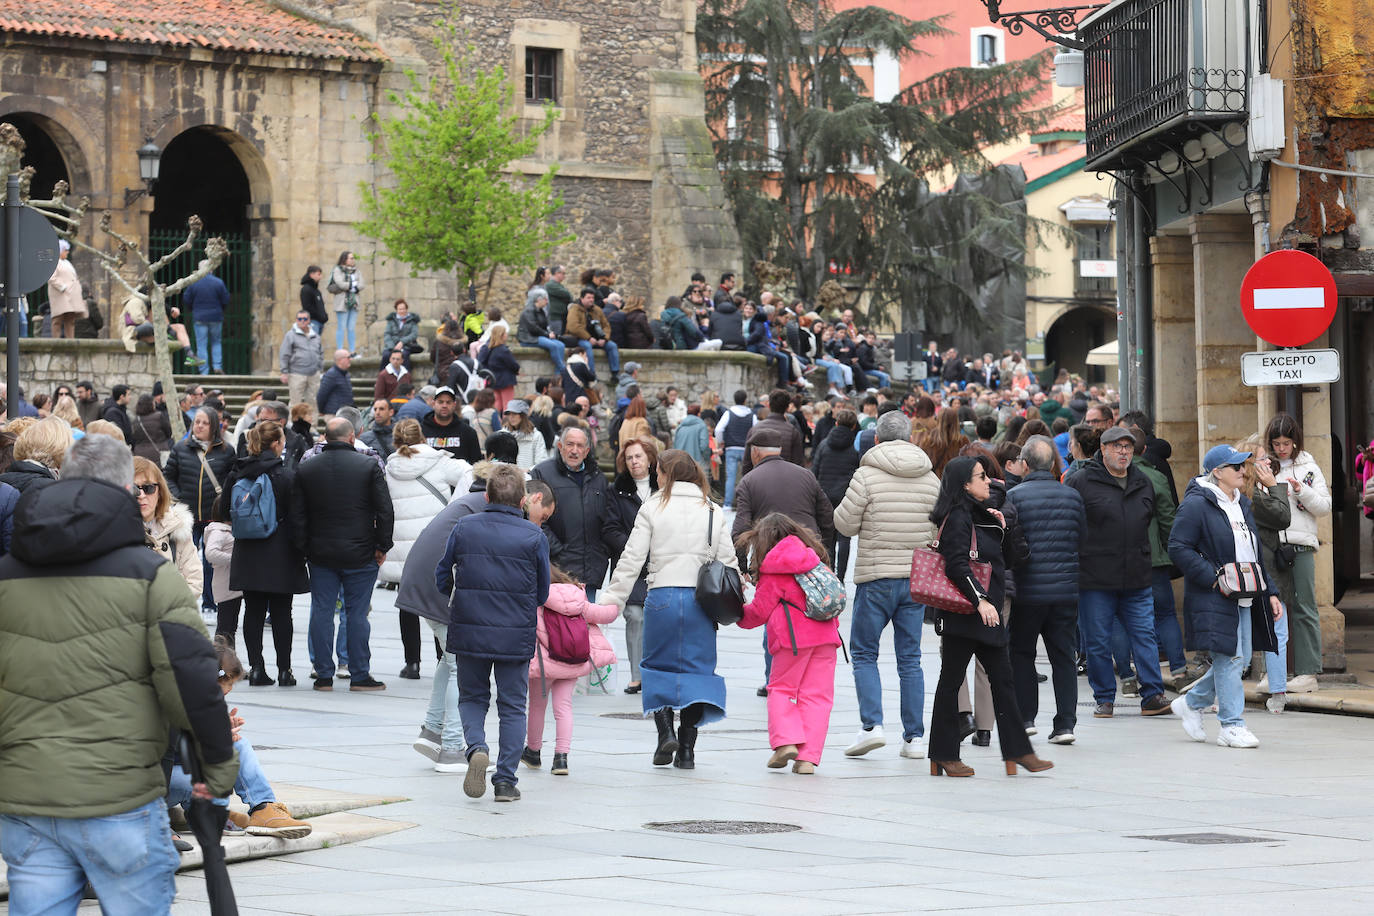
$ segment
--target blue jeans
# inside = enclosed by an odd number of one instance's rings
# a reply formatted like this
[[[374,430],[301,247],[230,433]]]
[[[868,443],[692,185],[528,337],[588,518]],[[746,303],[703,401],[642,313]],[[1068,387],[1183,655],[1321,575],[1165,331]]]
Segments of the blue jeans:
[[[485,733],[485,719],[490,706],[492,675],[496,681],[499,728],[499,746],[494,783],[517,784],[516,771],[527,734],[527,702],[529,675],[529,662],[497,661],[469,656],[458,656],[459,711],[468,745],[468,759],[478,749],[489,751]]]
[[[842,389],[852,386],[852,369],[834,360],[823,358],[816,358],[815,363],[826,368],[828,385]]]
[[[317,334],[315,335],[320,335],[322,331],[323,325],[321,322],[316,321],[312,319],[310,322],[311,329]]]
[[[1252,647],[1250,610],[1241,607],[1237,632],[1237,654],[1210,651],[1212,663],[1208,670],[1193,686],[1186,696],[1186,701],[1190,708],[1200,711],[1215,702],[1218,707],[1218,721],[1223,726],[1244,726],[1243,712],[1245,699],[1241,675],[1251,655]]]
[[[561,373],[564,368],[564,355],[566,347],[562,341],[548,337],[542,337],[535,340],[535,345],[547,352],[557,372]]]
[[[459,711],[459,691],[457,681],[458,664],[455,655],[444,650],[436,667],[429,706],[424,719],[424,728],[441,734],[441,747],[446,749],[461,750],[465,743]],[[431,620],[426,620],[442,646],[446,646],[448,626]]]
[[[336,614],[331,616],[337,616],[337,629],[335,639],[335,656],[339,665],[345,666],[349,665],[347,646],[347,617],[343,610],[344,593],[341,586],[336,601]],[[315,662],[314,643],[307,637],[307,649],[310,662],[313,666]]]
[[[1264,652],[1269,689],[1270,694],[1281,693],[1286,693],[1287,676],[1286,659],[1286,653],[1289,637],[1288,615],[1285,611],[1283,616],[1275,622],[1278,653]]]
[[[275,795],[252,746],[248,741],[241,739],[234,742],[234,748],[239,754],[240,764],[234,790],[236,795],[251,808],[263,803],[276,801]],[[166,806],[181,805],[185,807],[192,799],[192,779],[179,762],[172,767],[166,798]],[[213,803],[227,808],[228,798],[214,798]]]
[[[940,382],[939,376],[932,376],[928,375],[926,378],[921,380],[922,387],[926,392],[931,393],[937,390]]]
[[[603,346],[608,360],[611,373],[618,374],[620,369],[620,364],[617,345],[608,339]],[[596,349],[591,340],[579,340],[579,345],[586,354],[589,369],[595,374],[595,365],[594,354]]]
[[[891,383],[891,376],[887,373],[877,369],[867,369],[863,370],[866,375],[875,377],[879,383],[879,387],[890,387]]]
[[[378,576],[378,566],[372,565],[360,569],[344,570],[312,565],[310,571],[312,599],[309,638],[312,647],[316,672],[320,678],[332,678],[336,670],[331,649],[334,633],[334,610],[341,586],[344,594],[343,615],[347,617],[348,666],[355,683],[368,676],[370,668],[369,624],[370,595]]]
[[[1152,572],[1152,590],[1155,619],[1155,633],[1159,648],[1166,655],[1170,668],[1175,671],[1182,672],[1186,665],[1186,657],[1182,633],[1175,610],[1174,594],[1170,578],[1169,567],[1155,567]]]
[[[65,818],[0,815],[0,852],[8,866],[10,916],[76,914],[85,882],[89,880],[98,895],[104,916],[144,916],[169,912],[175,896],[174,875],[181,861],[173,846],[165,802],[161,797],[122,814],[89,818]]]
[[[1163,692],[1163,684],[1158,661],[1158,650],[1154,630],[1153,597],[1151,587],[1123,590],[1084,590],[1080,592],[1079,611],[1086,649],[1089,681],[1096,703],[1115,702],[1116,682],[1113,676],[1110,641],[1113,621],[1119,620],[1125,629],[1135,661],[1142,701]]]
[[[744,458],[745,448],[741,447],[727,447],[725,450],[726,478],[724,500],[724,507],[728,509],[734,507],[734,496],[739,468]]]
[[[218,608],[213,598],[213,567],[205,557],[202,543],[204,529],[208,522],[196,522],[192,528],[192,538],[201,558],[203,577],[203,592],[201,598],[202,609],[207,612],[217,612]]]
[[[199,367],[199,374],[206,375],[213,368],[223,369],[222,352],[222,322],[197,322],[195,323],[196,343],[196,353],[204,362]]]
[[[351,352],[356,350],[356,329],[357,309],[348,309],[336,312],[336,349],[348,349]]]
[[[920,643],[925,607],[911,599],[909,582],[905,577],[874,580],[857,584],[851,626],[850,651],[861,722],[864,728],[883,724],[882,687],[877,662],[880,639],[885,626],[892,624],[900,691],[901,716],[904,741],[924,735],[923,713],[924,687]]]

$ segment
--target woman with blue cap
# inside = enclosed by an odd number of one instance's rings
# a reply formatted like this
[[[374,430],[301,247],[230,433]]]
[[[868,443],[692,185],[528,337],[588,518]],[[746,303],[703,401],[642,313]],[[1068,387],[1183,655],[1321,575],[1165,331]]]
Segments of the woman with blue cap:
[[[1250,500],[1240,491],[1245,479],[1245,463],[1252,455],[1222,444],[1208,451],[1203,460],[1203,474],[1189,483],[1169,540],[1169,557],[1184,572],[1187,640],[1190,649],[1210,651],[1212,666],[1186,693],[1170,704],[1190,739],[1206,741],[1202,711],[1216,701],[1220,728],[1216,741],[1221,747],[1254,748],[1260,743],[1244,723],[1244,693],[1240,674],[1253,650],[1277,651],[1274,624],[1285,612],[1272,579],[1264,566]],[[1243,571],[1259,575],[1229,575]]]

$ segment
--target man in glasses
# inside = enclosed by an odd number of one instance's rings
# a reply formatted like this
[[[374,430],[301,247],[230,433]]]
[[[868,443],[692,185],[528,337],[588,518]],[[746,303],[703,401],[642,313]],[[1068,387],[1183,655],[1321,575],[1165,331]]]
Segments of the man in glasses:
[[[1113,426],[1101,436],[1099,453],[1065,483],[1080,493],[1085,507],[1087,537],[1081,546],[1079,569],[1079,614],[1087,651],[1088,677],[1094,696],[1096,719],[1113,717],[1116,688],[1110,644],[1113,621],[1120,621],[1127,634],[1137,666],[1142,715],[1160,715],[1172,712],[1164,696],[1155,632],[1150,529],[1156,510],[1155,491],[1148,477],[1132,464],[1136,442],[1130,430]]]
[[[310,313],[301,309],[296,315],[294,324],[286,333],[280,348],[279,361],[282,382],[288,385],[288,405],[304,402],[311,403],[315,401],[320,385],[320,372],[323,362],[321,341],[318,334],[311,324]]]

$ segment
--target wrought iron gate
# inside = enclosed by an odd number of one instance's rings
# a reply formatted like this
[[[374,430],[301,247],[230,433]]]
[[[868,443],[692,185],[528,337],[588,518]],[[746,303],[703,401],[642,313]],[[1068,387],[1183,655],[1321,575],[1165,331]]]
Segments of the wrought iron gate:
[[[229,289],[230,301],[225,313],[222,331],[222,352],[224,369],[227,374],[247,374],[251,372],[253,342],[252,338],[251,247],[249,240],[241,234],[223,234],[229,255],[215,272]],[[161,276],[170,281],[193,272],[196,266],[205,256],[205,240],[218,234],[208,230],[197,238],[192,248],[163,269]],[[172,251],[186,239],[184,231],[153,230],[149,235],[149,258],[155,260]],[[193,318],[183,310],[182,316],[193,346],[196,342]],[[171,298],[170,303],[181,308],[179,294]],[[184,365],[179,364],[176,371],[185,371]]]

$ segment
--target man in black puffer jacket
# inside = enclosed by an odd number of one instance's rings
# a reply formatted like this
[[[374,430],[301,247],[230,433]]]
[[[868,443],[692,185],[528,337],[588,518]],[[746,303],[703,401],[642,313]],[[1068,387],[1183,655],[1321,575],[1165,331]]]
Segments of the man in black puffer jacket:
[[[721,349],[728,351],[743,351],[747,347],[743,329],[743,316],[733,301],[726,300],[717,304],[710,317],[710,339],[722,341]]]
[[[569,575],[585,584],[589,597],[593,597],[605,577],[609,557],[620,553],[628,537],[628,532],[621,522],[613,494],[590,454],[588,432],[582,425],[571,425],[564,429],[556,444],[558,454],[536,466],[530,473],[531,478],[544,481],[552,489],[558,510],[546,524],[560,542],[551,558],[552,562]]]
[[[1051,666],[1056,709],[1050,741],[1057,744],[1073,743],[1076,724],[1077,680],[1075,661],[1079,586],[1079,549],[1085,535],[1084,503],[1078,491],[1061,483],[1054,474],[1055,446],[1046,436],[1031,436],[1020,453],[1029,470],[1022,482],[1008,490],[1007,502],[1016,512],[1030,549],[1030,558],[1015,571],[1016,590],[1009,632],[1013,679],[1018,705],[1028,724],[1034,722],[1038,709],[1038,684],[1035,671],[1036,643],[1042,637]]]
[[[835,424],[824,440],[815,445],[811,469],[832,506],[839,505],[847,491],[849,483],[860,463],[861,455],[853,446],[858,430],[857,416],[851,409],[835,411]],[[833,568],[842,583],[845,579],[851,538],[842,536],[832,530],[832,536],[826,545]]]
[[[383,473],[376,460],[354,450],[354,429],[348,421],[337,416],[326,425],[325,446],[318,456],[300,464],[292,494],[291,521],[295,544],[309,560],[312,598],[309,637],[313,645],[317,678],[313,687],[318,690],[332,690],[335,665],[333,652],[335,603],[342,587],[352,691],[384,689],[384,685],[370,676],[370,626],[366,618],[380,565],[393,545],[394,509]]]

